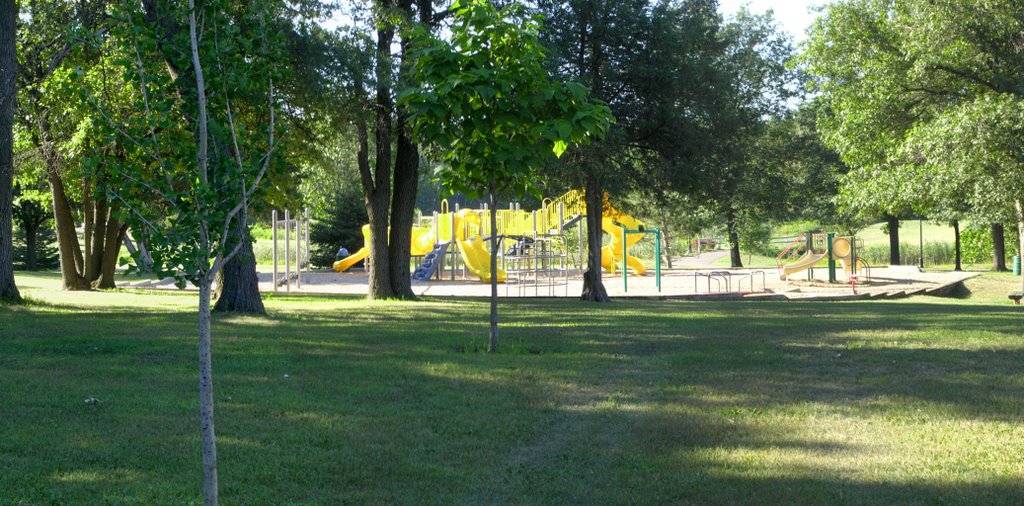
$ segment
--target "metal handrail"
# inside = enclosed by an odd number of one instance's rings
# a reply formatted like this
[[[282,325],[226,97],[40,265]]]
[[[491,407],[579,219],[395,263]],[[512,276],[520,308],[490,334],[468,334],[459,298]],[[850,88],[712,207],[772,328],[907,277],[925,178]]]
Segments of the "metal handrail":
[[[795,238],[776,258],[777,268],[781,275],[781,273],[784,263],[792,259],[798,254],[799,248],[797,248],[805,243],[806,234],[801,234]]]
[[[755,275],[760,275],[761,280],[762,284],[762,288],[761,292],[766,291],[766,280],[764,271],[753,271],[748,274],[740,278],[737,284],[737,290],[742,292],[742,284],[744,280],[748,280],[750,284],[750,292],[754,292],[754,283]]]

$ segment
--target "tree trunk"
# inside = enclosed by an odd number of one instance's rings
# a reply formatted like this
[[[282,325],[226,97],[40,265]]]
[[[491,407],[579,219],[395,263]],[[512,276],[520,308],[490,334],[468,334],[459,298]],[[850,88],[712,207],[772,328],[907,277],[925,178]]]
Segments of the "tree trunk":
[[[25,252],[25,269],[29,271],[35,271],[38,266],[38,254],[37,249],[38,237],[38,233],[40,226],[35,220],[26,220],[21,223],[25,236],[26,251]]]
[[[739,268],[743,267],[741,258],[739,242],[735,212],[730,209],[727,213],[727,229],[730,245],[730,265],[734,268]]]
[[[411,255],[411,231],[413,223],[418,176],[419,156],[417,147],[409,137],[408,127],[405,123],[403,114],[400,118],[396,130],[397,146],[390,219],[390,228],[388,250],[389,273],[392,290],[395,296],[406,299],[416,299],[411,286],[410,259]]]
[[[85,216],[91,216],[91,227],[87,226],[85,238],[86,249],[85,262],[85,279],[94,285],[98,284],[103,262],[102,253],[105,249],[103,244],[107,234],[108,211],[105,197],[101,192],[90,200],[85,200]]]
[[[411,237],[419,175],[419,155],[418,146],[413,142],[407,120],[407,113],[400,109],[395,131],[396,141],[396,155],[393,179],[393,193],[391,205],[388,256],[390,283],[395,296],[406,299],[416,299],[411,286],[410,266],[411,248]],[[401,62],[399,78],[399,86],[404,86],[403,82],[408,78],[410,64],[409,57],[410,37],[403,36],[401,40]],[[433,14],[433,2],[429,0],[417,0],[420,24],[428,27],[434,23]],[[402,11],[412,14],[412,0],[403,0],[397,4]]]
[[[954,271],[962,271],[962,255],[960,231],[959,220],[954,220],[952,224],[954,230],[955,248],[955,264]],[[923,259],[924,252],[922,250],[921,254]]]
[[[217,457],[214,424],[214,406],[211,353],[211,295],[212,275],[203,275],[199,289],[199,310],[198,314],[199,332],[199,380],[201,443],[201,449],[203,464],[204,482],[203,486],[204,502],[207,506],[216,505],[218,501]]]
[[[496,184],[492,174],[489,188],[490,224],[491,247],[490,270],[490,285],[491,289],[490,304],[490,327],[489,342],[487,351],[490,353],[497,353],[499,344],[498,337],[498,311],[497,264],[497,259],[499,252],[499,243],[497,235],[497,226],[496,222],[497,210]]]
[[[885,214],[884,217],[886,220],[888,225],[890,249],[890,265],[901,265],[900,252],[899,225],[899,217],[889,214]]]
[[[604,206],[604,195],[601,183],[597,175],[588,174],[585,190],[587,232],[587,268],[584,274],[584,279],[581,300],[596,302],[609,302],[610,300],[602,280],[602,243],[603,235],[602,222]]]
[[[140,239],[136,244],[125,232],[123,241],[126,248],[137,260],[137,267],[142,272],[152,272],[154,267],[154,262],[147,249],[145,241]]]
[[[38,146],[42,152],[46,167],[47,179],[51,192],[55,231],[58,239],[59,255],[64,290],[89,290],[91,286],[84,276],[84,261],[69,200],[66,194],[63,180],[60,174],[59,156],[52,144],[50,137],[46,110],[35,110],[38,133]],[[38,101],[39,97],[32,97]]]
[[[22,298],[14,280],[13,265],[13,121],[16,97],[16,80],[17,58],[16,29],[17,9],[14,0],[0,0],[0,301],[20,302]]]
[[[390,284],[388,263],[388,214],[386,204],[388,199],[386,195],[377,195],[373,200],[367,199],[368,215],[370,226],[370,239],[368,261],[366,265],[368,273],[368,299],[386,299],[396,297]]]
[[[233,240],[241,241],[241,250],[227,262],[218,274],[219,283],[219,295],[213,311],[265,315],[266,313],[259,290],[257,269],[251,236],[244,212],[240,212],[236,220],[236,224],[232,229]]]
[[[1005,248],[1005,233],[1003,224],[999,223],[992,223],[991,227],[991,231],[993,246],[993,270],[997,272],[1002,272],[1007,271]]]
[[[90,284],[81,273],[84,262],[74,223],[70,204],[65,193],[62,178],[55,172],[48,171],[48,180],[50,187],[53,206],[55,229],[58,241],[60,264],[64,290],[90,290]]]
[[[374,171],[370,171],[368,157],[368,138],[365,121],[356,121],[359,132],[359,151],[357,155],[370,228],[370,239],[367,271],[369,276],[368,297],[375,300],[395,297],[389,276],[390,272],[388,258],[388,232],[391,189],[392,135],[392,116],[394,108],[391,92],[391,46],[394,36],[394,30],[390,23],[381,21],[377,30],[376,96],[374,107],[375,121],[375,150]]]
[[[92,288],[103,289],[112,289],[116,287],[114,279],[121,242],[126,228],[116,217],[118,205],[109,203],[104,194],[100,193],[98,197],[94,195],[92,203],[86,202],[87,216],[91,208],[93,215],[91,221],[91,238],[88,233],[86,237],[87,251],[85,258],[86,271],[84,278],[90,283]]]
[[[104,242],[104,247],[100,270],[100,278],[94,283],[94,287],[98,289],[111,289],[116,288],[115,279],[116,269],[121,245],[128,226],[123,224],[112,215],[108,220],[106,228],[107,232]]]

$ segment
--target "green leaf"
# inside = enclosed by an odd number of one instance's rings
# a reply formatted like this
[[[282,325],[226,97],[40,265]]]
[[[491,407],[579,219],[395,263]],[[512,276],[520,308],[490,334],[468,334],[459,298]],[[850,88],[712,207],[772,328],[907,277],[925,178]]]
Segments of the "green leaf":
[[[556,140],[553,145],[553,151],[556,157],[560,158],[568,148],[568,144],[562,140]]]

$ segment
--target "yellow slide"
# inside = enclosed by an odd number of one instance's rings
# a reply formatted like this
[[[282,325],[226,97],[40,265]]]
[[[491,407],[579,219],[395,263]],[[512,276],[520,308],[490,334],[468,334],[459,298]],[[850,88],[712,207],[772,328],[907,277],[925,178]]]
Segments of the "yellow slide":
[[[422,256],[432,251],[435,242],[433,232],[430,227],[415,227],[412,229],[411,256]],[[344,272],[357,263],[367,257],[369,253],[370,235],[369,223],[362,227],[362,233],[364,237],[364,246],[354,253],[347,257],[333,263],[333,268],[339,272]]]
[[[369,253],[369,249],[366,247],[362,247],[353,254],[343,259],[337,261],[333,263],[333,268],[339,272],[344,272],[357,263],[365,258]]]
[[[484,241],[479,232],[480,219],[478,214],[471,210],[465,209],[458,212],[456,216],[457,221],[456,228],[456,240],[461,254],[468,270],[485,282],[491,282],[490,268],[491,254],[484,245]],[[504,269],[497,268],[497,281],[503,283],[508,275]],[[472,236],[466,239],[467,231],[470,226],[473,229],[468,232]]]
[[[349,256],[333,263],[332,267],[339,272],[344,272],[357,263],[367,257],[369,253],[370,237],[370,231],[369,224],[365,224],[361,229],[364,240],[364,246]]]
[[[644,234],[627,234],[625,246],[622,241],[622,225],[633,230],[637,230],[643,227],[643,223],[628,215],[609,207],[602,219],[602,230],[611,236],[611,244],[602,248],[602,265],[610,274],[614,274],[617,268],[621,266],[623,254],[627,248],[631,247],[644,238]],[[629,254],[626,260],[627,267],[633,270],[636,275],[645,275],[646,267],[641,260]]]
[[[788,279],[789,275],[806,270],[814,266],[827,256],[826,252],[819,254],[808,251],[798,258],[795,262],[782,266],[781,271],[781,277],[784,279]]]

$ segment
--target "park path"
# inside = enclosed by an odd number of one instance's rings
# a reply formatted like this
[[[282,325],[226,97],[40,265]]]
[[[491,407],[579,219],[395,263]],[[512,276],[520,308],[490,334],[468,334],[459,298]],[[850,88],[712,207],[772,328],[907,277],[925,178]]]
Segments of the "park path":
[[[729,250],[713,250],[715,251],[704,252],[696,256],[687,256],[674,258],[673,267],[684,268],[688,268],[705,269],[715,267],[715,262],[729,256]]]

